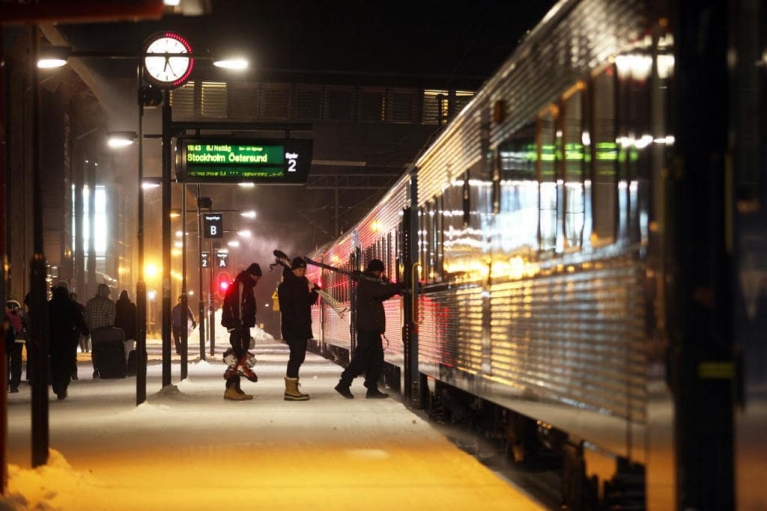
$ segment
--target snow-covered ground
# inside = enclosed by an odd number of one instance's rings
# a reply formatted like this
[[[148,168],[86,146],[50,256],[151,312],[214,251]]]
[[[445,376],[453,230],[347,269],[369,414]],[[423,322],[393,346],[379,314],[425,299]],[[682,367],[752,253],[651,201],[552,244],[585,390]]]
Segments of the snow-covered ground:
[[[442,435],[396,400],[365,400],[361,377],[351,388],[358,398],[346,401],[333,390],[342,368],[310,353],[301,371],[301,390],[312,395],[309,402],[285,402],[283,398],[287,346],[259,335],[255,350],[259,383],[243,382],[243,389],[256,397],[252,401],[234,402],[224,400],[224,365],[219,356],[201,362],[192,349],[187,379],[178,382],[179,364],[174,353],[171,385],[161,389],[161,362],[157,358],[158,341],[150,341],[146,404],[135,405],[135,378],[93,381],[87,353],[79,364],[81,379],[70,384],[69,397],[63,401],[50,400],[50,456],[47,465],[31,469],[31,388],[24,384],[19,394],[8,394],[8,444],[9,478],[6,496],[0,496],[0,510],[105,510],[358,509],[508,509],[529,510],[541,508],[449,442]],[[216,347],[226,348],[228,341],[222,336]],[[194,332],[189,346],[195,346]]]

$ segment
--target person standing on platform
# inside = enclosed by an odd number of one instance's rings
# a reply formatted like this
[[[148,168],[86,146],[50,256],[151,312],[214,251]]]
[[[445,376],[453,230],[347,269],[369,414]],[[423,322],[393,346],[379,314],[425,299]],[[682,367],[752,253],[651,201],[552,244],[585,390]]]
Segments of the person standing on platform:
[[[77,359],[77,350],[80,335],[88,335],[89,331],[82,313],[76,303],[70,299],[68,289],[65,284],[59,284],[52,289],[52,297],[49,303],[49,329],[50,377],[53,390],[59,400],[63,400],[67,397],[68,387],[72,376],[76,369]]]
[[[94,332],[102,328],[114,327],[116,315],[116,309],[115,302],[109,298],[111,291],[108,285],[102,283],[98,286],[96,295],[87,302],[85,308],[85,317],[86,323],[91,334],[91,351],[95,346]],[[96,367],[96,362],[95,357],[91,357],[94,371],[94,378],[99,378],[99,372]]]
[[[21,380],[22,362],[22,351],[26,338],[24,312],[18,301],[13,299],[6,302],[5,311],[9,323],[13,328],[13,335],[9,335],[6,339],[6,351],[8,358],[9,379],[8,386],[9,393],[18,393]],[[13,342],[10,341],[12,337]]]
[[[85,309],[85,316],[86,322],[90,331],[106,327],[113,327],[115,322],[116,314],[115,302],[109,298],[111,291],[108,285],[101,283],[98,287],[96,295],[87,302]]]
[[[305,359],[308,339],[312,338],[311,321],[311,306],[316,303],[319,296],[314,285],[305,277],[306,269],[306,263],[302,258],[298,257],[292,260],[290,268],[285,268],[283,272],[283,280],[279,285],[277,290],[281,317],[281,331],[283,339],[291,349],[286,371],[284,401],[304,401],[310,399],[310,395],[301,393],[298,388],[299,382],[299,370]]]
[[[136,334],[136,305],[130,299],[127,290],[123,290],[115,305],[116,314],[115,319],[115,327],[122,328],[125,333],[125,345],[126,363],[130,352],[134,349]]]
[[[80,336],[79,342],[80,352],[85,353],[89,352],[89,336]],[[78,294],[75,292],[70,292],[70,298],[78,305],[82,312],[85,316],[85,305],[80,302],[78,298]]]
[[[191,323],[191,328],[187,328],[187,336],[196,326],[196,321],[192,309],[187,305],[187,310],[185,315],[183,311],[183,301],[184,295],[178,295],[177,304],[171,309],[171,318],[172,334],[175,346],[176,354],[181,354],[182,346],[182,332],[184,322]],[[187,339],[183,339],[184,345],[187,341]]]
[[[340,380],[334,389],[340,394],[349,400],[355,397],[350,391],[350,387],[354,378],[364,373],[365,377],[364,385],[367,389],[366,397],[370,399],[388,398],[388,394],[381,392],[378,388],[378,381],[383,373],[384,357],[382,339],[386,323],[383,302],[388,299],[402,292],[401,285],[390,283],[383,275],[385,268],[382,260],[374,259],[369,262],[357,286],[356,309],[356,322],[357,344],[352,359],[346,369],[342,372]]]
[[[231,348],[224,353],[224,360],[229,365],[223,376],[226,380],[224,399],[237,401],[253,399],[252,395],[247,394],[240,388],[240,377],[244,376],[253,383],[258,381],[257,375],[251,369],[255,364],[255,358],[248,353],[251,338],[250,329],[256,325],[256,304],[254,288],[262,275],[262,271],[258,263],[252,263],[247,269],[239,273],[227,290],[222,308],[222,315],[221,324],[229,331]]]

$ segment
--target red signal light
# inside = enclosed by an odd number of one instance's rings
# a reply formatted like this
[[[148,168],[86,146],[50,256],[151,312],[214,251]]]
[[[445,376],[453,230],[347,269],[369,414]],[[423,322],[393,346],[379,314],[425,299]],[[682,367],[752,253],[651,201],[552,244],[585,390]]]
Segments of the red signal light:
[[[232,279],[230,274],[226,272],[222,272],[218,274],[217,281],[217,287],[216,292],[220,298],[224,298],[225,295],[232,282]]]

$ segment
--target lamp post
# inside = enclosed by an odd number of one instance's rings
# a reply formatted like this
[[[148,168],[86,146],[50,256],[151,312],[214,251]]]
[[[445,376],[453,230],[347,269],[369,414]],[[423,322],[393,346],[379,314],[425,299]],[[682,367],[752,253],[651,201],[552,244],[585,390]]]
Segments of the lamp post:
[[[38,60],[38,68],[50,68],[64,65],[69,57],[89,58],[132,59],[136,60],[136,71],[138,86],[138,138],[139,142],[138,175],[139,188],[137,221],[138,277],[136,286],[137,312],[136,350],[137,354],[137,390],[136,401],[138,406],[146,400],[146,286],[144,280],[144,208],[142,188],[143,174],[143,110],[145,105],[157,106],[161,99],[164,103],[162,113],[162,227],[163,249],[162,299],[162,386],[170,385],[170,369],[171,365],[170,346],[171,341],[170,316],[171,303],[170,294],[170,266],[171,262],[169,213],[171,200],[170,180],[171,162],[171,125],[170,90],[182,86],[189,78],[196,58],[188,42],[180,35],[169,32],[162,32],[150,37],[142,44],[138,53],[122,54],[95,52],[75,52],[65,47],[47,47],[45,56],[41,54]],[[213,64],[221,68],[241,70],[248,68],[247,60],[238,59],[214,60]],[[149,81],[164,90],[162,96],[158,97],[157,88],[143,85],[145,72]]]

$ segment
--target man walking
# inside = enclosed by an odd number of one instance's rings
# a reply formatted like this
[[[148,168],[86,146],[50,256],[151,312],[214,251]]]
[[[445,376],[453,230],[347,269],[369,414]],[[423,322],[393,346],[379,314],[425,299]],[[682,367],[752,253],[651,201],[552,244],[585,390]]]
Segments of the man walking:
[[[255,363],[255,359],[248,353],[251,338],[250,329],[256,325],[256,305],[254,288],[262,274],[260,266],[253,262],[248,268],[237,275],[228,289],[224,299],[221,324],[226,327],[230,335],[231,349],[224,354],[224,359],[229,365],[223,376],[226,380],[226,389],[224,395],[224,399],[237,401],[253,399],[252,395],[247,394],[240,388],[240,377],[244,376],[252,382],[257,382],[258,378],[251,368]]]
[[[195,318],[192,310],[187,304],[186,308],[186,314],[184,314],[184,310],[183,301],[186,295],[179,295],[177,303],[171,310],[171,318],[172,336],[174,341],[176,354],[182,354],[182,346],[187,344],[187,338],[182,339],[183,327],[185,321],[187,324],[187,337],[196,326]]]
[[[380,260],[374,259],[369,262],[357,286],[356,309],[357,314],[356,323],[357,345],[350,363],[342,373],[341,378],[335,390],[347,399],[351,399],[355,397],[350,391],[350,387],[354,378],[364,373],[365,377],[366,397],[370,399],[388,398],[388,394],[381,392],[377,384],[383,371],[384,357],[382,337],[385,331],[385,313],[383,305],[384,301],[401,292],[401,285],[393,284],[383,277],[384,263]]]
[[[306,263],[302,258],[298,257],[293,260],[290,268],[285,268],[283,274],[283,280],[278,287],[278,297],[281,316],[281,329],[282,337],[291,349],[286,371],[284,401],[302,401],[309,400],[310,396],[299,391],[299,370],[305,359],[308,340],[312,337],[311,322],[311,306],[317,302],[318,294],[314,285],[305,277],[306,269]]]

